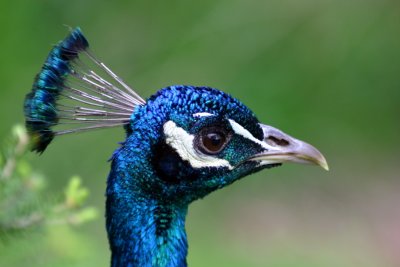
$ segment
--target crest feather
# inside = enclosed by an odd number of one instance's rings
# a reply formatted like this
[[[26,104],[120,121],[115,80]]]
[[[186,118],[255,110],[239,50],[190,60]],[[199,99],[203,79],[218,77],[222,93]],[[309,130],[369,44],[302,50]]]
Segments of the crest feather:
[[[55,136],[65,134],[95,129],[119,126],[129,123],[132,112],[135,106],[147,103],[134,90],[127,85],[103,63],[96,58],[89,50],[89,43],[79,28],[75,28],[65,39],[52,48],[40,72],[35,79],[30,93],[26,95],[24,106],[24,112],[26,120],[26,126],[32,140],[32,150],[42,153]],[[99,69],[108,80],[96,73],[93,69]]]

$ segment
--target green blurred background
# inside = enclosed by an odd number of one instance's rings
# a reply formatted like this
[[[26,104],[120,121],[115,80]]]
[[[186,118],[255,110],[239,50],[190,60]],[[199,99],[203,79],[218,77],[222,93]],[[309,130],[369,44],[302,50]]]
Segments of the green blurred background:
[[[311,166],[289,165],[255,174],[194,204],[190,208],[187,223],[190,266],[240,266],[311,267],[400,266],[400,168],[399,164],[400,102],[400,2],[396,0],[289,0],[117,1],[61,1],[57,0],[7,1],[0,2],[0,97],[0,139],[5,138],[14,124],[23,122],[22,102],[52,45],[66,36],[67,30],[63,25],[80,26],[91,43],[92,51],[142,95],[148,97],[160,88],[173,84],[207,85],[221,89],[240,99],[254,111],[262,122],[272,125],[313,144],[324,153],[330,165],[330,173]],[[45,231],[23,235],[0,245],[0,266],[108,266],[110,257],[103,220],[101,215],[96,221],[79,227],[51,226]],[[30,155],[35,167],[50,177],[48,194],[59,191],[71,175],[79,174],[92,192],[89,202],[103,213],[105,184],[109,168],[107,160],[124,136],[122,128],[63,137],[56,140],[42,156]]]

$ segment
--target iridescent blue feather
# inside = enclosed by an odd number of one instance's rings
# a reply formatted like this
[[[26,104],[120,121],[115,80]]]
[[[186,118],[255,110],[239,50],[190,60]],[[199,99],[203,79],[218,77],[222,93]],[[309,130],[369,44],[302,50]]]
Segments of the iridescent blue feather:
[[[33,140],[33,144],[32,150],[42,153],[54,137],[54,133],[51,129],[52,126],[58,123],[59,119],[56,107],[58,98],[63,89],[63,85],[66,78],[71,72],[70,62],[78,57],[79,52],[86,49],[89,45],[86,39],[81,32],[79,28],[75,28],[67,38],[57,44],[50,53],[43,66],[41,72],[37,75],[32,88],[32,92],[27,95],[24,104],[24,112],[27,119],[26,124],[27,129]]]
[[[31,91],[26,97],[24,105],[24,111],[26,119],[26,126],[32,141],[32,150],[42,153],[56,135],[91,129],[118,126],[128,123],[130,115],[134,106],[143,104],[144,100],[139,96],[108,68],[88,51],[89,44],[79,28],[76,28],[62,41],[57,44],[50,52],[40,72],[36,77]],[[86,56],[93,65],[99,68],[109,76],[125,90],[122,90],[93,71],[79,56]],[[53,128],[58,125],[67,126],[58,131]]]

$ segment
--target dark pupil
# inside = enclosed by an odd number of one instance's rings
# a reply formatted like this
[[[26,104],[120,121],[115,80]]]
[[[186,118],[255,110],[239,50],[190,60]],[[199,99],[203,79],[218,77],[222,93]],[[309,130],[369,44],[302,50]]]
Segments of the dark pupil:
[[[203,144],[205,148],[212,152],[216,152],[221,149],[221,148],[224,144],[225,140],[225,136],[220,133],[214,132],[210,133],[208,133],[204,136],[203,137]]]

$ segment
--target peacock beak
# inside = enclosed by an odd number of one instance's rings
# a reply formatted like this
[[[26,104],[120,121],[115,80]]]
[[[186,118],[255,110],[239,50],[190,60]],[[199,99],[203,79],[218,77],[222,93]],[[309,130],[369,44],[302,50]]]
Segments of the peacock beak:
[[[324,169],[328,171],[329,169],[326,159],[315,147],[303,141],[297,139],[271,126],[260,124],[263,130],[264,134],[263,147],[266,148],[265,152],[256,155],[249,160],[254,160],[259,161],[263,164],[268,164],[288,162],[292,162],[306,164],[313,164],[321,166]]]

